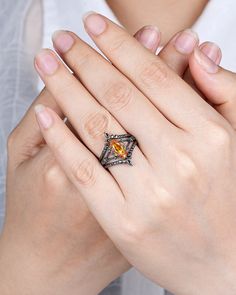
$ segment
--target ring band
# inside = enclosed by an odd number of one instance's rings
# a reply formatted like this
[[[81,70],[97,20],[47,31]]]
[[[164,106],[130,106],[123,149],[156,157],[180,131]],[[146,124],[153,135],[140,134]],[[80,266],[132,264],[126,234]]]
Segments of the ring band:
[[[128,134],[116,135],[105,133],[105,144],[101,155],[99,160],[102,166],[106,168],[108,168],[115,165],[123,164],[127,164],[132,166],[132,154],[134,149],[137,144],[137,139],[133,136]]]

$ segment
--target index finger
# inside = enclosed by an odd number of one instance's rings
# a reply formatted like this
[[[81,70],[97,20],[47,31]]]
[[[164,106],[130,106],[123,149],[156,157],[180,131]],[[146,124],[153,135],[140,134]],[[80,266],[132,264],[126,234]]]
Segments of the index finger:
[[[23,118],[10,135],[9,144],[13,148],[16,153],[14,152],[15,156],[13,160],[16,166],[29,158],[33,156],[38,152],[43,141],[44,140],[36,119],[34,109],[35,105],[40,104],[44,104],[52,109],[61,117],[63,116],[62,112],[60,108],[53,97],[45,87],[35,101],[31,105],[26,113]]]

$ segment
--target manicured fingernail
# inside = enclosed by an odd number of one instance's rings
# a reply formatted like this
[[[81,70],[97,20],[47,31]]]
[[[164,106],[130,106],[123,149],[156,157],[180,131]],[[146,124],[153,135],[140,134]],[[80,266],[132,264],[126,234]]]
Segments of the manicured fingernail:
[[[101,34],[106,30],[107,25],[105,20],[104,17],[94,12],[88,12],[83,16],[83,20],[85,25],[86,30],[90,33],[95,36],[99,36]]]
[[[59,66],[59,64],[55,56],[51,53],[46,50],[42,50],[36,57],[35,62],[36,66],[39,71],[40,72],[46,75],[51,75],[55,73]]]
[[[199,65],[207,72],[212,74],[217,73],[217,72],[219,68],[213,61],[202,52],[199,48],[195,48],[194,52],[194,56]]]
[[[73,45],[75,41],[73,37],[67,32],[63,31],[57,31],[53,34],[52,38],[54,45],[59,52],[64,53],[65,53],[70,50]]]
[[[198,35],[193,31],[189,29],[187,29],[179,34],[175,41],[175,47],[177,51],[183,54],[188,54],[192,53],[192,52],[197,44],[198,44],[199,38],[198,40]]]
[[[221,49],[214,43],[210,42],[208,42],[200,46],[201,51],[209,58],[215,63],[216,63],[218,66],[220,62],[222,57]]]
[[[160,33],[159,29],[155,26],[146,26],[140,30],[137,34],[136,37],[139,42],[148,49],[152,49],[157,47],[160,40]]]
[[[53,122],[53,119],[50,114],[47,110],[43,105],[40,104],[35,106],[35,111],[37,119],[39,123],[44,129],[48,129],[52,126]]]

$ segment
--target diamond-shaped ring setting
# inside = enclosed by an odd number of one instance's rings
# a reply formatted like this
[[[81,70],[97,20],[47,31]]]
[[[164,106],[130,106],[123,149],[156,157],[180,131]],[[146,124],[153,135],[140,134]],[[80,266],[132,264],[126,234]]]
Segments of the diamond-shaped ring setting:
[[[105,133],[105,145],[99,160],[102,165],[106,168],[108,168],[115,165],[123,164],[127,164],[132,166],[132,154],[134,149],[137,144],[137,139],[133,136],[128,134],[116,135]]]

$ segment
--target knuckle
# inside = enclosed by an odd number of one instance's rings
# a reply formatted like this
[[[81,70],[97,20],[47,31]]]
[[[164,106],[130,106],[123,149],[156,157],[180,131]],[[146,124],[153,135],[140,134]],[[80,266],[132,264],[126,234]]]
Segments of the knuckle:
[[[182,178],[181,179],[193,180],[198,178],[198,169],[195,162],[193,160],[187,153],[180,151],[178,151],[176,155],[176,159],[175,164],[177,171],[178,175]]]
[[[223,147],[221,148],[226,148],[231,146],[232,140],[232,135],[229,129],[226,127],[220,124],[214,122],[210,122],[208,125],[207,131],[208,133],[208,140],[209,140],[212,147],[214,147],[214,145],[217,149]]]
[[[176,203],[176,199],[174,195],[170,193],[171,192],[164,187],[162,186],[157,186],[156,188],[155,186],[152,192],[155,198],[155,202],[153,208],[156,208],[156,211],[158,212],[159,220],[161,216],[161,214],[160,213],[170,209],[174,207]]]
[[[126,83],[121,82],[113,85],[107,90],[104,96],[104,101],[107,102],[110,107],[117,111],[122,109],[126,106],[131,102],[133,96],[133,92],[131,87],[126,84]]]
[[[91,161],[86,159],[73,168],[72,166],[72,173],[74,178],[80,185],[87,186],[93,186],[96,181],[96,169],[95,165]]]
[[[46,170],[44,174],[45,183],[50,183],[56,179],[58,179],[59,169],[58,165],[54,164],[49,165],[51,166],[46,165],[49,166],[44,170]]]
[[[175,194],[172,193],[169,188],[165,188],[162,184],[150,185],[149,186],[149,196],[148,198],[151,205],[150,210],[148,214],[153,220],[156,220],[156,230],[161,230],[163,226],[163,223],[165,223],[166,219],[175,209],[177,205],[178,199]]]
[[[142,230],[141,230],[140,226],[133,221],[129,219],[127,219],[122,222],[121,221],[120,234],[121,240],[126,242],[127,243],[135,243],[140,240]]]
[[[151,61],[153,62],[147,64],[141,69],[140,78],[143,83],[147,86],[156,85],[157,83],[164,87],[169,85],[170,81],[170,74],[168,69],[167,66],[162,63],[158,61]]]
[[[80,51],[79,58],[77,54],[76,54],[75,58],[72,58],[73,61],[71,62],[73,63],[71,67],[77,71],[80,72],[80,71],[83,66],[87,66],[90,62],[92,59],[93,61],[94,54],[86,50],[83,52],[84,51]]]
[[[61,187],[61,184],[64,183],[65,177],[63,177],[63,175],[62,171],[60,167],[56,162],[57,161],[51,161],[51,163],[46,165],[45,166],[45,171],[43,176],[44,178],[43,182],[44,184],[45,190],[49,191],[51,193],[58,191],[59,187]]]
[[[128,40],[125,34],[121,34],[120,36],[115,39],[112,43],[110,47],[111,52],[114,54],[116,54],[120,52],[125,50],[126,49],[128,44]]]
[[[84,123],[84,129],[92,138],[96,138],[102,136],[107,129],[108,131],[108,126],[111,119],[111,117],[109,113],[107,112],[101,112],[99,113],[91,114],[85,118]]]
[[[69,94],[73,88],[74,88],[76,83],[77,83],[73,78],[72,74],[67,74],[69,75],[64,75],[62,80],[59,80],[62,82],[57,83],[54,90],[57,96],[62,98],[68,96],[68,92]]]
[[[57,138],[55,137],[53,142],[52,143],[53,149],[57,155],[58,154],[59,156],[63,156],[65,152],[65,150],[68,150],[69,146],[68,148],[68,143],[67,141],[63,141],[62,138]]]

